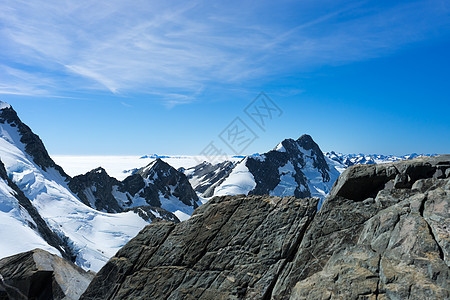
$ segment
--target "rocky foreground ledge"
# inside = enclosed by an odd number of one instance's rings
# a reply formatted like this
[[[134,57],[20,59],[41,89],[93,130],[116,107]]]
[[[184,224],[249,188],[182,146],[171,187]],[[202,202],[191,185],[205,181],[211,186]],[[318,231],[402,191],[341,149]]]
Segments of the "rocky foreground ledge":
[[[362,165],[351,167],[342,174],[317,216],[315,208],[318,199],[302,199],[261,196],[239,196],[215,198],[196,210],[192,218],[179,224],[156,222],[148,226],[116,254],[95,277],[81,299],[444,299],[450,298],[449,273],[449,244],[450,154],[431,158],[424,158],[379,165]]]

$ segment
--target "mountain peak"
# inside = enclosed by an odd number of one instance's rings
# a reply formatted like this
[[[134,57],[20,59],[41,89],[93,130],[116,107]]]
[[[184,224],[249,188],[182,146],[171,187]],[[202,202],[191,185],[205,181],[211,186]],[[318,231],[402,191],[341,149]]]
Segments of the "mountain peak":
[[[0,110],[7,109],[7,108],[11,108],[11,105],[6,102],[0,101]]]
[[[298,138],[296,142],[301,145],[317,145],[311,136],[307,134],[304,134]]]

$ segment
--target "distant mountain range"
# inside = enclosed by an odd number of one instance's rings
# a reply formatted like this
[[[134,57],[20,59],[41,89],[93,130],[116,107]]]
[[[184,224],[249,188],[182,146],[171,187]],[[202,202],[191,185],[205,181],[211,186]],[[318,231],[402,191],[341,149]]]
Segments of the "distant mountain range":
[[[420,154],[414,153],[401,156],[388,155],[370,154],[346,154],[338,153],[331,151],[324,154],[329,158],[339,163],[348,167],[353,165],[360,164],[373,164],[386,163],[403,160],[410,159],[423,156],[434,156],[437,154]]]

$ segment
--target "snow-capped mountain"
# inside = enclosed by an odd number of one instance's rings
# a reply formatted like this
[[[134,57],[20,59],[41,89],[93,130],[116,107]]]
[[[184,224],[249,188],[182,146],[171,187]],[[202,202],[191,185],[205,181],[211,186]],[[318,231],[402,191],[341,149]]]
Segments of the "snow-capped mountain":
[[[195,166],[187,169],[181,168],[179,170],[185,173],[190,183],[196,192],[203,195],[205,197],[210,197],[214,194],[214,189],[228,176],[238,162],[226,161],[215,164],[211,164],[210,162],[205,161]]]
[[[0,235],[0,255],[10,255],[16,252],[31,250],[38,247],[66,257],[70,256],[79,266],[96,271],[100,269],[112,255],[141,230],[148,223],[137,212],[131,211],[115,214],[100,212],[82,203],[68,188],[68,182],[69,178],[59,166],[55,164],[48,154],[40,138],[32,132],[30,128],[21,121],[10,105],[0,102],[0,159],[3,163],[5,172],[0,180],[0,214],[1,218]]]
[[[191,186],[185,175],[181,172],[175,169],[159,158],[157,158],[149,164],[121,181],[109,176],[103,168],[97,168],[83,175],[76,176],[70,180],[69,187],[85,204],[95,209],[107,212],[122,212],[130,209],[151,220],[157,217],[163,218],[170,221],[178,222],[189,217],[192,213],[201,203],[197,195]]]
[[[436,154],[419,154],[415,153],[399,156],[390,155],[370,154],[347,154],[337,153],[333,151],[324,153],[327,157],[338,163],[342,164],[345,168],[357,164],[374,164],[387,163],[402,160],[411,159],[422,156],[433,156]]]
[[[298,140],[287,139],[283,141],[274,149],[264,154],[248,156],[237,163],[224,162],[215,166],[205,163],[183,171],[189,176],[192,185],[201,188],[196,191],[203,192],[204,197],[228,195],[245,194],[283,196],[294,196],[298,198],[311,197],[318,197],[322,199],[327,195],[335,181],[344,167],[340,164],[330,159],[323,154],[319,147],[309,135],[303,135]]]

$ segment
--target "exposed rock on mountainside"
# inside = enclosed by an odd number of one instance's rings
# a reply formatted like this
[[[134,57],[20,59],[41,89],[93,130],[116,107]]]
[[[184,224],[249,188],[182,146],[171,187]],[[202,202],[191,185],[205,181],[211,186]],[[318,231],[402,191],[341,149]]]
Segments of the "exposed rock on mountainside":
[[[59,299],[74,300],[78,299],[85,290],[94,276],[93,273],[85,271],[64,259],[40,249],[35,250],[19,254],[0,260],[0,299],[22,300],[33,299]]]
[[[21,121],[17,114],[14,110],[10,105],[0,101],[1,103],[5,104],[1,110],[0,117],[0,124],[7,124],[12,127],[16,127],[18,132],[20,135],[20,141],[25,147],[25,152],[32,157],[34,162],[41,168],[45,171],[49,168],[53,168],[57,170],[63,177],[68,178],[68,175],[64,172],[62,168],[56,164],[50,157],[43,143],[38,135],[34,134],[30,128],[25,124]]]
[[[235,196],[217,197],[199,208],[190,220],[176,225],[162,221],[150,225],[118,252],[97,275],[81,299],[332,299],[449,299],[449,244],[450,155],[431,158],[423,158],[380,165],[360,165],[348,168],[338,180],[319,213],[315,214],[316,199],[277,198],[265,196]]]
[[[214,188],[222,182],[230,173],[235,165],[236,164],[230,161],[225,161],[214,165],[210,163],[205,161],[198,165],[187,169],[179,170],[185,173],[195,191],[202,194],[206,197],[212,197],[214,190]]]
[[[113,187],[120,185],[119,181],[114,178],[109,176],[103,168],[99,167],[83,175],[76,176],[71,179],[69,183],[69,187],[79,198],[84,204],[101,211],[116,213],[122,211],[122,209],[117,202],[117,200],[112,196]]]
[[[200,204],[198,196],[192,188],[186,176],[181,172],[175,169],[160,159],[158,158],[145,167],[140,169],[134,174],[127,177],[121,182],[109,176],[103,168],[97,168],[85,174],[74,177],[69,184],[70,189],[87,205],[101,211],[110,212],[134,211],[143,213],[145,211],[149,219],[153,219],[157,217],[161,217],[171,221],[179,222],[177,215],[179,210],[186,215],[190,215]],[[137,208],[145,206],[146,207],[139,210]]]
[[[144,197],[149,204],[162,207],[164,206],[164,199],[168,199],[175,198],[187,206],[193,207],[194,209],[198,207],[199,203],[197,203],[198,197],[184,174],[178,171],[165,162],[158,158],[147,166],[141,169],[137,173],[145,180],[145,186],[140,197]]]

